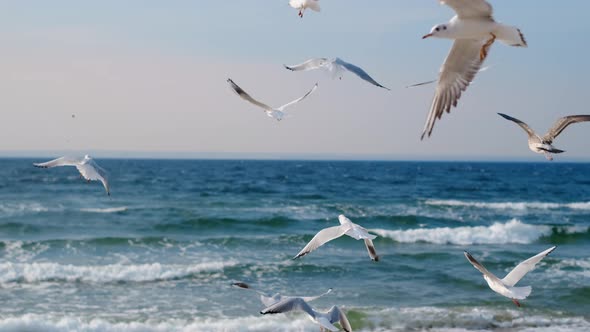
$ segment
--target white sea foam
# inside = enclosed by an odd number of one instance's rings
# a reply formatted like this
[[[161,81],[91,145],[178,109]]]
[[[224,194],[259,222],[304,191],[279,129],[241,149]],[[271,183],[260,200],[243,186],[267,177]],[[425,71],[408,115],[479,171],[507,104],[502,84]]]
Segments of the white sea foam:
[[[84,208],[80,209],[81,212],[98,213],[114,213],[127,211],[128,208],[126,206],[122,206],[120,207],[100,208]]]
[[[393,239],[398,242],[405,243],[425,242],[439,244],[456,244],[460,245],[481,244],[504,244],[509,243],[526,244],[531,243],[544,236],[550,235],[552,231],[551,226],[525,224],[515,218],[506,223],[495,223],[490,226],[459,227],[425,228],[402,230],[390,230],[376,229],[372,231],[381,236]]]
[[[205,272],[219,271],[226,267],[237,265],[236,261],[219,262],[215,261],[188,265],[163,265],[159,263],[145,264],[118,264],[89,266],[69,265],[48,262],[36,263],[16,263],[8,262],[0,263],[0,283],[20,282],[33,283],[58,280],[70,282],[74,281],[104,283],[113,282],[143,282],[176,279],[189,276],[196,273]]]
[[[38,213],[58,211],[63,211],[64,207],[60,205],[49,207],[46,206],[37,202],[6,202],[4,203],[0,203],[0,217],[12,216],[33,213]]]
[[[537,210],[542,209],[559,209],[564,208],[578,210],[590,210],[590,202],[555,203],[547,202],[484,202],[472,201],[450,200],[426,200],[424,204],[438,206],[461,207],[472,207],[484,209],[501,209],[522,210],[533,209]]]

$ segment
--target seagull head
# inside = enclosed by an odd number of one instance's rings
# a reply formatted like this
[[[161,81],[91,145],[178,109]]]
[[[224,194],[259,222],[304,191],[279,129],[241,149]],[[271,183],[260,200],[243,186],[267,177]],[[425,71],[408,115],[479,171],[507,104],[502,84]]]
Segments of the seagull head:
[[[440,24],[435,26],[434,26],[429,33],[423,36],[422,39],[433,37],[443,38],[447,36],[448,34],[448,25],[446,24]]]

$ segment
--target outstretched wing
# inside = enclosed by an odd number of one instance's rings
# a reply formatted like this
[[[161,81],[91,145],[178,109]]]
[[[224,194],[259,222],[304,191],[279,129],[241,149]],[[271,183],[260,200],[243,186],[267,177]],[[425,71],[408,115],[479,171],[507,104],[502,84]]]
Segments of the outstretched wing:
[[[303,96],[295,100],[277,108],[279,111],[283,111],[284,109],[301,101],[311,94],[317,89],[318,85],[317,82],[312,89]]]
[[[343,67],[347,70],[353,73],[359,77],[360,78],[378,87],[379,87],[383,88],[387,90],[391,90],[390,89],[382,85],[377,82],[367,73],[361,68],[357,66],[350,63],[344,61],[338,58],[336,58],[335,63]]]
[[[317,316],[316,315],[312,308],[301,298],[297,297],[290,297],[282,300],[270,306],[263,309],[260,313],[263,314],[270,314],[283,313],[296,310],[301,310],[313,317]]]
[[[314,58],[306,61],[300,64],[290,66],[284,65],[285,68],[292,71],[305,71],[317,69],[322,67],[326,65],[329,61],[327,58]]]
[[[573,116],[568,116],[560,118],[548,132],[544,135],[542,139],[544,143],[552,144],[553,140],[568,126],[575,123],[582,122],[590,121],[590,115],[571,115]]]
[[[469,253],[465,251],[464,254],[465,256],[472,265],[484,275],[492,279],[496,279],[497,280],[498,278],[490,272],[481,264]]]
[[[352,332],[352,329],[350,324],[344,312],[341,310],[336,306],[333,306],[328,313],[328,314],[330,318],[330,322],[333,323],[339,322],[343,330],[348,332]]]
[[[82,161],[81,160],[80,158],[63,157],[61,157],[47,162],[41,163],[34,163],[33,165],[36,167],[45,168],[49,168],[63,166],[75,166]]]
[[[110,195],[110,189],[107,177],[106,171],[99,166],[95,161],[91,159],[84,162],[86,163],[77,164],[76,167],[82,176],[87,180],[96,180],[100,181],[103,185],[106,191],[107,195]]]
[[[364,239],[365,244],[370,257],[373,261],[379,261],[379,258],[376,252],[375,248],[371,239]]]
[[[501,280],[507,286],[511,287],[515,286],[517,282],[529,272],[535,268],[536,264],[553,251],[556,247],[554,246],[524,261],[519,264]]]
[[[502,113],[497,113],[504,118],[513,122],[520,126],[522,129],[526,131],[529,137],[536,137],[536,133],[525,123],[522,121]]]
[[[486,42],[481,40],[457,39],[454,43],[444,63],[441,68],[439,79],[426,123],[421,138],[422,140],[426,135],[430,136],[434,127],[436,120],[441,118],[444,112],[449,113],[452,106],[456,106],[461,95],[472,82],[486,57],[482,59],[480,53]],[[487,50],[482,54],[487,56]]]
[[[445,4],[452,8],[457,14],[458,18],[491,18],[493,13],[493,8],[487,1],[483,0],[441,0],[440,3]]]
[[[335,227],[330,227],[322,230],[317,233],[312,239],[293,259],[295,259],[305,255],[311,252],[324,244],[345,234],[347,228],[340,226],[333,226]]]
[[[329,288],[326,292],[317,296],[309,297],[301,297],[304,301],[308,302],[313,301],[325,295],[329,294],[332,290],[332,288]]]
[[[230,79],[226,80],[230,85],[233,91],[237,93],[241,98],[257,106],[262,108],[266,111],[272,111],[273,109],[269,106],[263,103],[258,101],[253,98],[240,87],[236,84]]]

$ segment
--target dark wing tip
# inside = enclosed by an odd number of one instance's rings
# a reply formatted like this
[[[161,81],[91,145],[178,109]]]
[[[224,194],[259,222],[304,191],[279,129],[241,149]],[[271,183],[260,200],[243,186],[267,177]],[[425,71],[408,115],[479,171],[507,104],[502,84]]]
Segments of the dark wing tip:
[[[248,289],[251,287],[247,284],[242,282],[238,282],[236,283],[232,283],[232,286],[234,286],[242,288]]]
[[[379,260],[379,256],[375,256],[375,258],[371,260],[374,260],[372,261],[378,262]]]
[[[294,70],[293,68],[283,64],[283,66],[287,69],[291,71],[295,71]]]

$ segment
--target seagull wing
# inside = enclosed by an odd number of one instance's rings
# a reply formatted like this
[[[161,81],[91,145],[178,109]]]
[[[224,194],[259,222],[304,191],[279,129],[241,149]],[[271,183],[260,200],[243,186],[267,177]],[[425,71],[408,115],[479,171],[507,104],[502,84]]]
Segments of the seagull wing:
[[[344,312],[341,310],[336,306],[333,306],[328,313],[330,320],[331,323],[339,322],[344,331],[351,332],[352,332],[352,329],[350,324]]]
[[[49,168],[63,166],[76,166],[83,160],[79,158],[63,157],[61,157],[47,162],[41,163],[34,163],[33,165],[36,167],[45,168]]]
[[[464,254],[465,256],[472,265],[484,275],[487,276],[492,279],[496,279],[497,280],[498,278],[490,272],[472,256],[472,255],[465,251]]]
[[[277,110],[282,111],[286,108],[297,103],[301,101],[311,94],[317,89],[318,86],[317,82],[312,89],[303,96],[295,100],[277,108]]]
[[[456,106],[462,92],[466,90],[475,77],[485,59],[480,59],[480,53],[486,42],[481,40],[457,39],[454,43],[440,71],[439,79],[431,107],[422,135],[422,139],[427,135],[431,135],[436,120],[441,118],[444,112],[450,112],[451,106]]]
[[[100,181],[103,185],[106,191],[107,195],[110,195],[110,189],[107,177],[106,171],[99,166],[94,160],[90,159],[84,163],[77,164],[76,167],[82,176],[87,180],[96,180]]]
[[[546,143],[551,144],[556,137],[568,126],[575,123],[582,122],[590,121],[590,115],[571,115],[573,116],[568,116],[560,118],[549,131],[545,135],[542,140]]]
[[[491,18],[493,13],[493,8],[487,1],[483,0],[441,0],[440,3],[448,6],[452,8],[457,14],[458,18]]]
[[[332,290],[332,288],[331,288],[326,292],[317,296],[309,297],[301,297],[304,301],[308,302],[313,301],[325,295],[329,294]]]
[[[364,239],[365,244],[370,257],[373,261],[379,261],[379,258],[376,252],[375,248],[371,239]]]
[[[253,98],[240,87],[236,84],[230,79],[226,80],[230,85],[233,91],[237,93],[241,98],[253,104],[262,108],[266,111],[272,111],[273,109],[269,106],[256,100]]]
[[[512,287],[529,272],[535,268],[536,264],[553,251],[556,247],[554,246],[524,261],[519,264],[501,280],[507,286]]]
[[[269,306],[280,301],[283,298],[278,294],[271,296],[269,295],[256,289],[245,283],[241,282],[236,282],[238,283],[234,283],[231,285],[240,288],[254,291],[260,295],[260,299],[263,304],[268,307]]]
[[[329,60],[325,58],[313,58],[315,59],[310,59],[300,64],[290,66],[284,65],[285,68],[292,71],[305,71],[317,69],[322,67],[329,62]]]
[[[338,58],[336,58],[335,63],[343,67],[347,70],[353,73],[362,79],[378,87],[385,88],[383,89],[389,90],[391,90],[390,89],[384,86],[383,86],[377,82],[361,68],[357,66],[350,63],[344,61]]]
[[[324,244],[345,234],[348,228],[341,226],[333,226],[335,227],[330,227],[322,230],[317,233],[312,239],[294,258],[295,259],[305,255],[311,252]]]
[[[526,131],[529,137],[535,137],[537,136],[535,132],[525,123],[522,121],[502,113],[497,113],[501,116],[506,119],[516,123],[517,124],[524,130]]]
[[[263,314],[270,314],[283,313],[291,311],[300,310],[305,312],[312,317],[316,318],[316,314],[314,311],[302,298],[296,297],[290,297],[282,300],[274,304],[263,309],[260,313]]]

